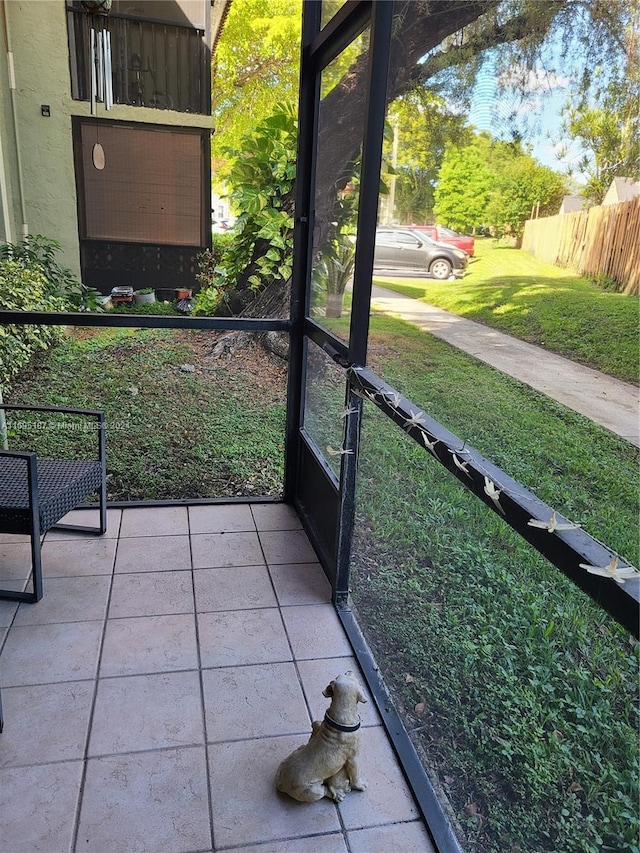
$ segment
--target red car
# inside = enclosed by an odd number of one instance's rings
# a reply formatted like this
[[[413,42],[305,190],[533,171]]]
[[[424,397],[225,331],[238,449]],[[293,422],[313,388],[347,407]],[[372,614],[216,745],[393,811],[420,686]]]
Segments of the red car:
[[[415,231],[423,231],[436,242],[443,243],[454,246],[466,252],[469,256],[473,256],[475,251],[475,237],[462,235],[451,229],[441,226],[429,225],[419,226],[411,225],[410,228]]]

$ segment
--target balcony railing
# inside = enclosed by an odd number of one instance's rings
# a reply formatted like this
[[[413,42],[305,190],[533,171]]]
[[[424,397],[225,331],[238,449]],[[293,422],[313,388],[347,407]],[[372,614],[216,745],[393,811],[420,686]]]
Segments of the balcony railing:
[[[116,15],[97,19],[80,10],[68,9],[67,14],[69,41],[72,97],[78,100],[90,100],[91,72],[90,32],[92,27],[109,29],[111,39],[113,103],[210,115],[210,97],[208,52],[203,30],[171,23],[135,19]]]

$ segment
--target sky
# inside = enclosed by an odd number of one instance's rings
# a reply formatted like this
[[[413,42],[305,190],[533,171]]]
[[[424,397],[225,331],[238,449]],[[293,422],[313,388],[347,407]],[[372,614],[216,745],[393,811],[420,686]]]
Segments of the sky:
[[[523,130],[523,141],[531,145],[531,153],[541,163],[559,172],[565,172],[570,165],[575,165],[582,153],[574,144],[562,158],[557,157],[563,138],[561,127],[561,110],[566,101],[570,78],[539,71],[522,71],[528,96],[524,102],[514,94],[500,94],[493,60],[489,57],[477,77],[467,121],[478,129],[488,131],[497,139],[512,139],[514,127]]]

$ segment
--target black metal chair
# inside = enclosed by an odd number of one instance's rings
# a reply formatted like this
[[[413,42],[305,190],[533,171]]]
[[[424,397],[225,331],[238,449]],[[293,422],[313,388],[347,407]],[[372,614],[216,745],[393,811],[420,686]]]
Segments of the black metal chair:
[[[32,452],[0,450],[0,533],[30,535],[32,563],[32,591],[0,589],[0,599],[36,602],[42,598],[42,586],[41,541],[51,528],[88,532],[101,536],[106,530],[106,450],[104,413],[96,411],[55,407],[0,404],[0,411],[29,411],[77,415],[96,420],[98,459],[93,461],[40,459]],[[99,527],[56,523],[95,491],[99,491]]]

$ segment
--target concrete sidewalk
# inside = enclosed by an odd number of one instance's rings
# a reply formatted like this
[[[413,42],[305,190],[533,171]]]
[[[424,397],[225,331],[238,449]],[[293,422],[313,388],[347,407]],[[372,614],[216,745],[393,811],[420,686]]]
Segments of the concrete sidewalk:
[[[640,448],[640,388],[608,376],[483,325],[386,289],[373,286],[372,307],[407,321],[530,386],[599,424]]]

